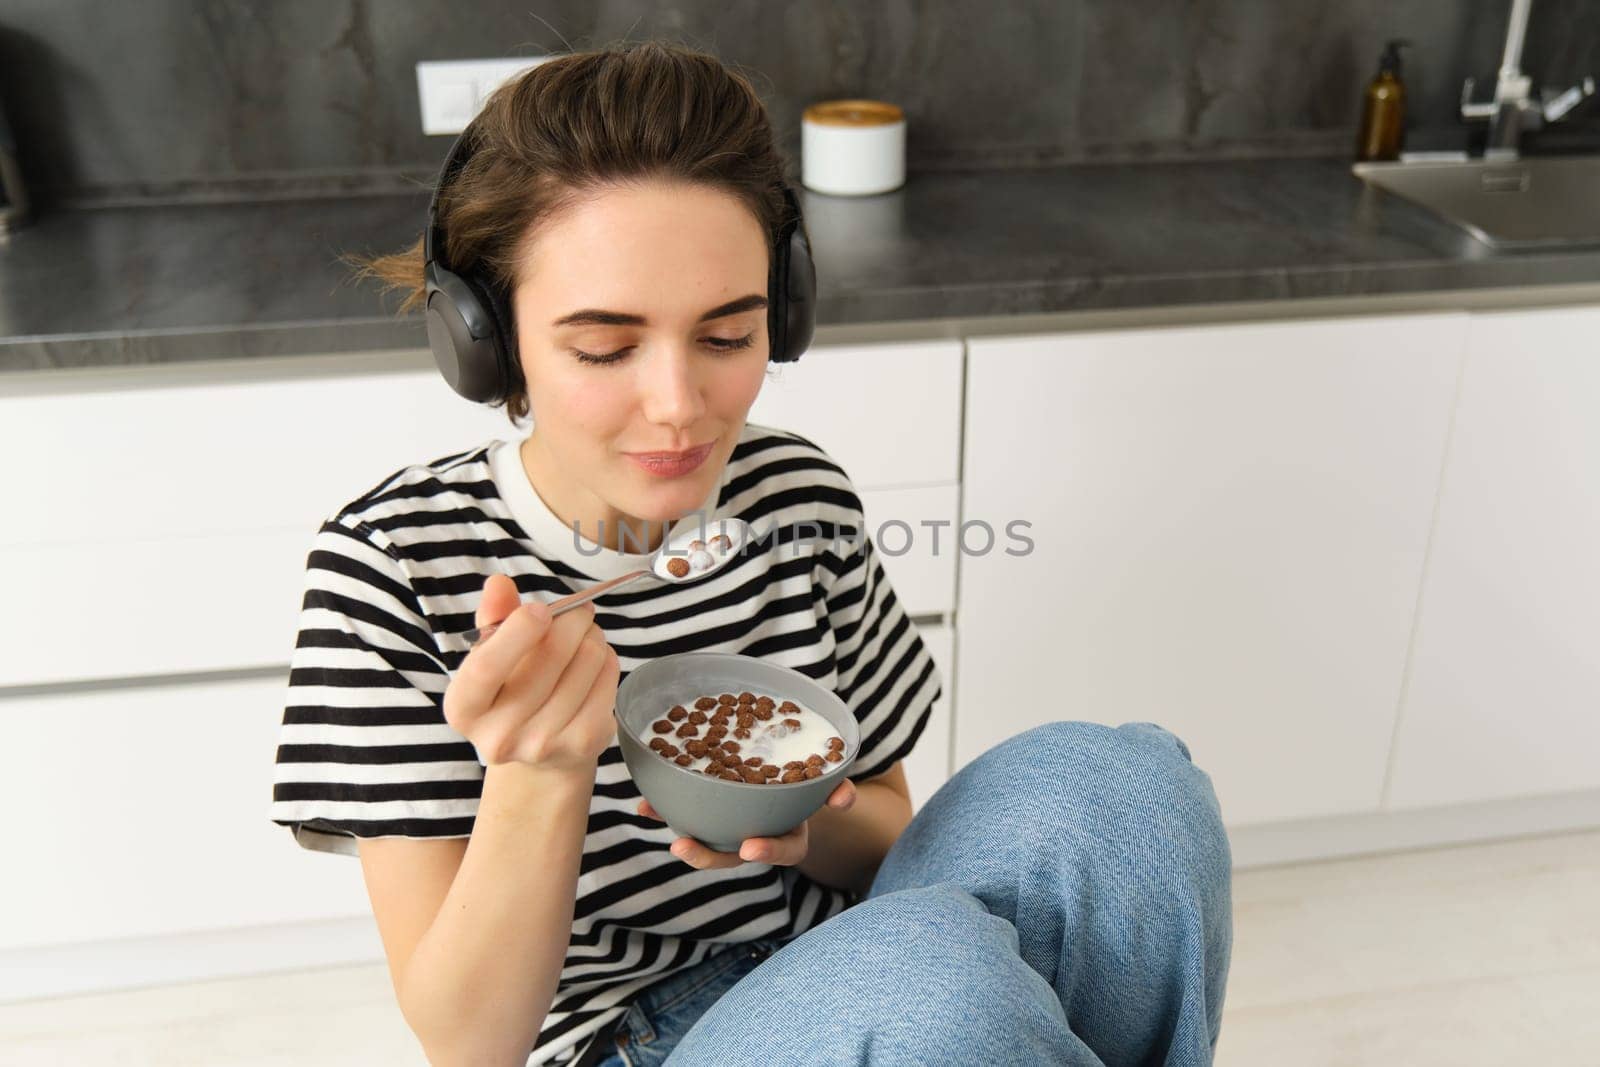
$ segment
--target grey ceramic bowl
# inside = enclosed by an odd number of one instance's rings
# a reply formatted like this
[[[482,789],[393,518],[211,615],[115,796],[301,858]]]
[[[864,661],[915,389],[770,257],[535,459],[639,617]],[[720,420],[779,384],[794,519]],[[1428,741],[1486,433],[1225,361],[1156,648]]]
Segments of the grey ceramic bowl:
[[[615,711],[619,744],[627,767],[642,794],[675,831],[723,852],[736,852],[746,838],[777,836],[792,830],[822,806],[854,762],[860,740],[858,724],[844,703],[833,693],[797,671],[748,656],[718,653],[683,653],[656,659],[631,672],[618,689]],[[845,741],[845,758],[817,778],[790,784],[760,785],[727,781],[683,768],[653,752],[639,735],[674,704],[690,706],[696,697],[748,690],[792,701],[825,717]]]

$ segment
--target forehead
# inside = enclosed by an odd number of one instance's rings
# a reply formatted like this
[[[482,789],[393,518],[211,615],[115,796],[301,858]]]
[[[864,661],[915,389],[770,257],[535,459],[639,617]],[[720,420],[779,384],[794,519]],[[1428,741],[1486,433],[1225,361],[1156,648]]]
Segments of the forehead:
[[[754,213],[733,195],[704,185],[653,182],[611,186],[576,197],[529,237],[520,256],[517,301],[561,312],[584,306],[645,314],[699,313],[723,298],[765,291],[768,257],[765,235]]]

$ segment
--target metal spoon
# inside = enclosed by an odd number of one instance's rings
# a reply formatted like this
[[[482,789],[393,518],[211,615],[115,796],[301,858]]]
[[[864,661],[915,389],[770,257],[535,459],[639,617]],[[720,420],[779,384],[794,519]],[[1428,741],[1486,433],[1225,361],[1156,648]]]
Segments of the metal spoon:
[[[651,559],[651,565],[596,584],[556,600],[549,604],[553,618],[600,595],[647,577],[652,577],[669,584],[688,584],[716,573],[735,558],[752,538],[752,530],[743,520],[729,517],[700,525],[699,529],[664,542]],[[467,631],[463,636],[471,647],[486,639],[500,627],[498,622],[486,627]],[[668,565],[675,560],[684,561],[679,570],[687,569],[682,575],[674,574]],[[702,540],[699,533],[708,533],[698,553],[689,546]],[[725,536],[729,543],[724,548],[717,540]]]

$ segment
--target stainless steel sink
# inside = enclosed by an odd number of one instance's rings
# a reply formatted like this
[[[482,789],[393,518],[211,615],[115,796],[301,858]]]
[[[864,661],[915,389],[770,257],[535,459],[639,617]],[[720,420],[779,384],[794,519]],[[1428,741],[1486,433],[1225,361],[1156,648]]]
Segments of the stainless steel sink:
[[[1544,157],[1507,161],[1484,161],[1393,163],[1356,163],[1352,170],[1366,182],[1417,203],[1497,249],[1542,248],[1600,244],[1600,157]]]

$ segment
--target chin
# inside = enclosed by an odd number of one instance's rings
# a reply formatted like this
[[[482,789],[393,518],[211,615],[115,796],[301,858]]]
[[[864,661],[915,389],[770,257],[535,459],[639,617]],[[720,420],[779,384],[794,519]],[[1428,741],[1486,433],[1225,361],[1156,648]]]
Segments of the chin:
[[[650,522],[675,521],[699,508],[711,492],[720,475],[722,464],[713,464],[710,458],[708,462],[688,476],[667,480],[636,472],[630,482],[622,510],[635,517]]]

